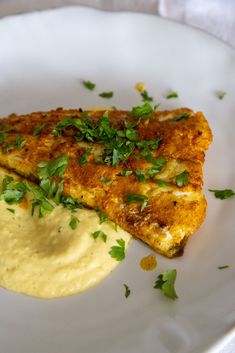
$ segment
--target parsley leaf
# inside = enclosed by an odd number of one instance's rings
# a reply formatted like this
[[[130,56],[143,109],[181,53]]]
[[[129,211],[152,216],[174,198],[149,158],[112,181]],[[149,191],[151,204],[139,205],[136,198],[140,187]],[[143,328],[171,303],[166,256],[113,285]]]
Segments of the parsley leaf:
[[[0,200],[3,200],[9,204],[19,203],[25,195],[26,193],[26,189],[25,184],[24,184],[20,182],[16,182],[12,183],[13,182],[13,178],[9,176],[7,176],[3,179],[2,186],[2,192],[0,196]]]
[[[92,149],[93,148],[87,148],[85,152],[84,153],[80,155],[79,160],[80,167],[81,166],[83,166],[87,164],[87,158],[89,155]]]
[[[131,292],[127,284],[124,284],[125,290],[125,297],[128,298]]]
[[[137,178],[138,181],[140,182],[144,182],[146,179],[146,177],[144,173],[140,170],[135,170],[135,174]]]
[[[158,148],[161,141],[162,141],[162,137],[158,136],[160,137],[155,138],[157,139],[151,140],[142,140],[137,142],[136,144],[138,148],[145,149],[156,149]]]
[[[141,208],[140,210],[142,211],[146,208],[148,201],[148,197],[146,195],[136,194],[127,194],[125,197],[125,201],[127,204],[138,203],[142,203]]]
[[[73,231],[74,230],[76,229],[79,222],[79,220],[76,216],[72,216],[70,221],[69,225]]]
[[[175,178],[177,186],[180,187],[182,187],[188,185],[189,179],[189,172],[185,170],[181,173],[173,177],[172,178],[172,179]]]
[[[46,123],[42,123],[42,124],[35,128],[33,132],[33,136],[35,136],[35,137],[41,134],[42,130],[47,124]]]
[[[19,135],[17,135],[14,141],[10,141],[3,146],[2,149],[3,153],[5,154],[9,152],[9,149],[14,148],[22,148],[26,143],[26,141]]]
[[[107,239],[107,235],[102,231],[97,231],[93,233],[92,232],[92,237],[95,239],[97,239],[99,236],[105,243]]]
[[[90,90],[94,90],[96,86],[96,84],[95,84],[88,80],[88,81],[83,80],[82,82],[85,87]]]
[[[159,275],[157,280],[155,283],[154,288],[156,288],[162,290],[165,296],[166,296],[173,300],[177,299],[178,297],[177,295],[174,287],[177,273],[175,269],[171,270],[168,270]]]
[[[155,175],[156,174],[160,172],[166,164],[167,162],[167,161],[163,156],[159,156],[157,159],[152,161],[152,163],[155,165],[150,169],[148,169],[148,174],[150,177],[154,177]]]
[[[157,179],[154,177],[153,176],[152,180],[161,187],[166,187],[171,185],[169,183],[162,180]]]
[[[132,174],[134,172],[131,170],[121,170],[119,174],[117,175],[120,176],[128,176]]]
[[[62,156],[54,160],[53,160],[46,162],[40,162],[38,165],[39,169],[38,171],[38,175],[41,179],[52,178],[56,176],[61,177],[63,177],[66,167],[67,169],[68,163],[68,156],[64,155],[62,155]]]
[[[147,102],[141,106],[139,106],[133,107],[131,112],[130,113],[131,116],[138,118],[147,119],[151,119],[153,115],[154,111],[150,104]]]
[[[220,270],[229,268],[229,265],[225,265],[217,267],[219,270],[220,268]]]
[[[146,101],[150,102],[148,101],[153,101],[153,97],[149,96],[148,92],[146,91],[148,90],[144,90],[139,94],[141,94],[142,100],[146,102]]]
[[[14,214],[15,214],[15,209],[7,208],[6,208],[8,211]]]
[[[101,175],[100,180],[108,185],[111,185],[113,181],[109,179],[104,176],[102,176]]]
[[[178,121],[184,119],[188,119],[190,117],[190,113],[184,113],[180,114],[174,117],[173,120],[174,121]]]
[[[216,190],[209,189],[210,192],[214,192],[215,197],[222,200],[229,198],[235,195],[235,193],[232,189]]]
[[[218,99],[223,100],[225,96],[225,95],[228,93],[224,91],[220,91],[216,93],[218,94],[217,95]]]
[[[0,134],[0,145],[1,143],[2,145],[3,141],[4,143],[7,138],[8,134],[4,132],[1,131]]]
[[[103,92],[99,94],[100,97],[105,98],[112,98],[113,96],[113,92],[111,91],[107,91],[109,92]]]
[[[178,98],[178,93],[174,91],[170,92],[166,97],[166,99],[177,98]]]
[[[44,217],[47,212],[51,212],[54,208],[54,206],[44,197],[42,189],[36,187],[30,184],[26,184],[26,188],[33,193],[33,194],[35,198],[32,203],[32,216],[34,213],[36,205],[37,206],[39,206],[39,218],[40,218]]]
[[[138,138],[137,132],[133,129],[126,129],[125,133],[128,140],[129,139],[131,141],[136,141]]]
[[[116,240],[116,241],[118,245],[116,246],[112,246],[110,251],[109,252],[110,256],[118,261],[120,261],[124,259],[125,257],[125,241],[122,239],[121,239]]]
[[[74,212],[75,211],[78,209],[80,209],[84,208],[83,204],[79,201],[75,199],[70,196],[68,196],[62,195],[61,198],[60,202],[63,206],[65,208],[70,210]]]
[[[108,221],[108,216],[98,208],[95,208],[95,212],[96,211],[100,221],[100,224],[105,223],[103,222]]]

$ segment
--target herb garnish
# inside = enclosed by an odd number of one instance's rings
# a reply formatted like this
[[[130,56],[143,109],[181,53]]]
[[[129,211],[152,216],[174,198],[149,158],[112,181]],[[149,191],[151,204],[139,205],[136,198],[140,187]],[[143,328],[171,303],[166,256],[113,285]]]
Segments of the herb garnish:
[[[99,218],[100,224],[101,224],[109,220],[108,216],[97,207],[96,206],[95,211],[96,211]]]
[[[77,210],[77,209],[81,209],[84,208],[84,205],[79,201],[75,199],[70,196],[68,196],[62,195],[61,198],[60,202],[63,206],[64,208],[68,209],[73,212]]]
[[[170,92],[166,97],[166,99],[177,98],[178,98],[178,93],[174,91]]]
[[[135,174],[137,178],[138,181],[140,182],[144,182],[146,179],[146,177],[144,173],[142,172],[144,171],[139,170],[135,170]]]
[[[93,233],[92,232],[92,237],[95,239],[99,238],[97,237],[101,238],[105,243],[107,239],[107,235],[102,231],[97,231]]]
[[[188,185],[189,179],[189,172],[186,170],[181,173],[171,178],[173,179],[175,178],[177,186],[181,188],[182,187]]]
[[[84,153],[80,155],[79,160],[80,167],[81,166],[83,166],[87,164],[87,159],[92,149],[93,148],[87,148],[85,152]]]
[[[52,178],[56,176],[61,177],[63,177],[66,167],[67,169],[68,163],[68,156],[64,155],[56,159],[46,162],[40,162],[38,165],[39,169],[37,175],[42,179],[48,178]]]
[[[162,290],[165,296],[166,296],[173,300],[177,299],[178,297],[175,290],[174,286],[176,278],[177,272],[174,268],[173,270],[168,270],[159,275],[157,280],[155,283],[154,288],[156,288]]]
[[[113,92],[111,91],[107,91],[109,92],[103,92],[99,94],[100,97],[105,98],[112,98],[113,96]]]
[[[214,192],[215,197],[222,200],[229,198],[235,195],[235,193],[232,189],[216,190],[209,189],[210,192]]]
[[[112,246],[110,251],[109,252],[110,256],[114,258],[118,261],[122,261],[125,257],[125,241],[122,239],[121,239],[116,240],[116,241],[118,245],[116,246]]]
[[[221,100],[223,100],[225,96],[227,93],[228,92],[222,91],[218,92],[217,93],[217,97]]]
[[[125,290],[125,297],[128,298],[131,292],[127,284],[124,284]]]
[[[100,180],[108,185],[111,185],[113,181],[109,179],[104,176],[102,176],[101,175]]]
[[[10,141],[3,146],[2,149],[2,150],[4,154],[8,153],[9,149],[14,148],[22,148],[26,143],[26,141],[19,135],[17,135],[14,141]]]
[[[217,267],[219,270],[225,269],[229,268],[229,265],[225,265]]]
[[[42,189],[39,188],[34,186],[31,184],[26,184],[26,188],[33,193],[33,194],[35,198],[32,203],[32,215],[34,215],[34,213],[36,206],[39,206],[39,218],[40,218],[44,217],[47,212],[51,212],[54,208],[54,206],[44,197]]]
[[[35,137],[41,134],[42,130],[47,124],[46,123],[42,123],[42,124],[35,128],[33,132],[33,136],[35,136]]]
[[[127,194],[125,197],[125,203],[129,204],[136,203],[142,203],[140,210],[141,211],[142,211],[146,208],[148,201],[148,197],[146,195],[136,194]]]
[[[148,90],[144,90],[139,94],[141,94],[142,100],[142,101],[147,102],[153,101],[153,97],[149,96],[148,92],[146,91]]]
[[[120,176],[129,176],[134,172],[131,170],[121,170],[119,174],[117,175]]]
[[[74,230],[76,229],[79,222],[79,220],[76,216],[72,216],[70,221],[69,225],[73,231]]]
[[[14,214],[15,214],[15,209],[7,208],[6,208],[8,211]]]
[[[190,117],[190,113],[184,113],[180,114],[174,117],[173,120],[174,121],[179,121],[183,119],[186,119]]]
[[[4,143],[7,138],[8,134],[4,132],[1,131],[0,134],[0,145],[1,143],[2,145],[3,141]]]
[[[154,111],[151,105],[147,102],[141,106],[137,106],[132,108],[132,111],[130,113],[131,116],[138,118],[147,119],[151,119],[154,113]]]
[[[3,179],[2,184],[2,192],[0,196],[0,200],[3,200],[9,204],[19,203],[22,200],[26,193],[26,188],[24,183],[19,182],[15,182],[13,178],[11,176],[7,176]]]
[[[96,86],[96,84],[95,84],[88,80],[88,81],[83,80],[82,82],[85,87],[90,90],[94,90]]]

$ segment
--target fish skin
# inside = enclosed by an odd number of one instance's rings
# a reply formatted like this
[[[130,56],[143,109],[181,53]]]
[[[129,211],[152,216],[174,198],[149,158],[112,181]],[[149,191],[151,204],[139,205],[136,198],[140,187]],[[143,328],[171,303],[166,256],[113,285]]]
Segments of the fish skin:
[[[93,150],[90,154],[86,165],[80,166],[77,160],[91,144],[82,142],[77,142],[73,140],[74,128],[68,128],[63,136],[55,138],[51,133],[56,124],[65,117],[73,116],[82,118],[79,110],[59,108],[50,112],[39,112],[20,116],[13,114],[1,120],[2,129],[8,133],[8,140],[14,139],[18,133],[27,142],[22,149],[12,149],[5,155],[0,147],[0,165],[34,181],[38,181],[37,172],[37,164],[42,161],[54,160],[64,154],[69,155],[69,164],[64,175],[64,193],[82,201],[90,207],[98,207],[107,214],[110,219],[129,232],[135,237],[142,240],[158,252],[170,258],[181,255],[189,236],[197,230],[203,221],[206,213],[206,201],[202,192],[203,179],[202,174],[205,152],[212,140],[212,134],[208,124],[202,113],[193,113],[190,109],[184,108],[171,111],[156,112],[151,120],[143,120],[137,129],[139,138],[147,140],[162,136],[162,142],[157,150],[152,151],[154,158],[161,156],[165,157],[168,162],[163,171],[157,174],[158,179],[171,183],[171,187],[161,187],[149,179],[141,183],[137,181],[134,174],[125,177],[118,175],[122,169],[130,170],[145,169],[152,165],[144,159],[129,158],[125,166],[121,163],[116,167],[95,163],[97,156],[102,154],[103,146],[98,144],[92,144]],[[122,128],[125,121],[133,121],[126,111],[109,111],[110,122],[117,128]],[[125,204],[125,196],[130,193],[140,194],[148,196],[149,201],[147,207],[141,212],[139,204]],[[180,188],[170,178],[188,169],[190,177],[188,185]],[[96,121],[102,117],[105,111],[87,111],[91,119]],[[191,113],[190,117],[176,122],[172,119],[178,115],[186,112]],[[39,136],[32,136],[34,129],[41,124],[46,124]],[[101,175],[113,181],[110,186],[100,180]]]

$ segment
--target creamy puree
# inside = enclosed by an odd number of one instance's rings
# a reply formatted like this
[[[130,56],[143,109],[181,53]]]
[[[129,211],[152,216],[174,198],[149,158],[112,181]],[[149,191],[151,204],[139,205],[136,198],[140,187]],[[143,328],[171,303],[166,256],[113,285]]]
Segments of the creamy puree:
[[[28,207],[26,202],[19,204],[10,205],[0,200],[0,286],[14,291],[41,298],[52,298],[68,296],[85,290],[101,281],[120,263],[110,256],[109,252],[112,246],[117,245],[116,240],[122,238],[127,246],[131,238],[129,234],[118,227],[117,232],[112,222],[99,223],[99,218],[94,210],[83,209],[73,213],[80,221],[76,229],[72,230],[69,225],[72,212],[58,205],[53,211],[42,218],[38,218],[37,208],[34,216],[31,216],[31,201],[34,195],[27,193]],[[91,234],[98,230],[102,230],[107,236],[106,244],[99,236],[95,241]],[[0,169],[0,183],[5,175]],[[10,212],[7,208],[14,209],[15,213]]]

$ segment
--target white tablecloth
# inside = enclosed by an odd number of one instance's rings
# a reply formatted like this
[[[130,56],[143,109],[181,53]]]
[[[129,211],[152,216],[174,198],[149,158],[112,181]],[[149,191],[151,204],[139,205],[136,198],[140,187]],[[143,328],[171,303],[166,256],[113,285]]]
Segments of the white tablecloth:
[[[0,17],[49,8],[68,5],[83,5],[95,7],[100,9],[116,11],[123,10],[145,12],[155,14],[197,27],[207,31],[222,39],[235,48],[235,0],[0,0]],[[235,339],[219,352],[221,353],[235,353]]]

